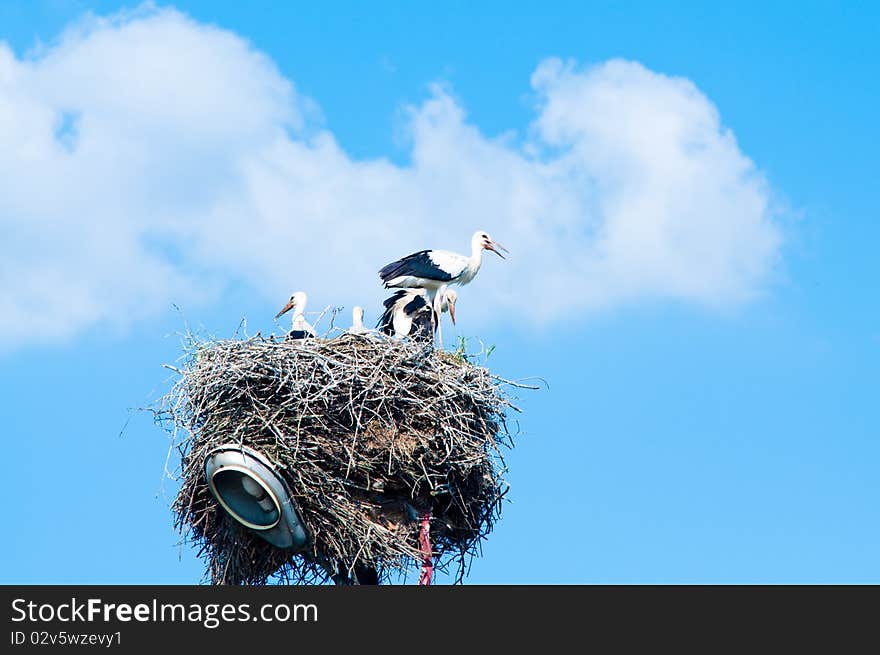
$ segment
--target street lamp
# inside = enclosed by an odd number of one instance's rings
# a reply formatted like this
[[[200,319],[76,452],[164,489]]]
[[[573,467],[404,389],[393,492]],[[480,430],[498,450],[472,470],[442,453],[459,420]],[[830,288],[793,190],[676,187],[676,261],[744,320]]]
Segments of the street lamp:
[[[302,550],[309,543],[309,531],[302,519],[286,483],[269,460],[258,451],[236,444],[226,444],[209,451],[205,461],[205,474],[211,493],[227,513],[240,523],[273,545],[281,549]]]

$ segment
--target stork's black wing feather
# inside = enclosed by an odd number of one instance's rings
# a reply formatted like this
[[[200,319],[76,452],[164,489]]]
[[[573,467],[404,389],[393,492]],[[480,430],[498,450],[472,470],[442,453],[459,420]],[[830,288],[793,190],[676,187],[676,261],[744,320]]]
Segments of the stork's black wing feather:
[[[418,341],[425,342],[433,341],[433,333],[435,328],[433,318],[434,312],[427,299],[424,294],[417,294],[404,308],[405,313],[413,318],[409,336]]]
[[[393,336],[394,332],[393,325],[393,301],[390,305],[386,299],[384,312],[377,323],[376,328],[386,335]]]
[[[414,336],[424,330],[420,323],[426,320],[430,326],[431,322],[430,316],[431,310],[426,296],[422,293],[415,293],[411,290],[399,290],[383,301],[384,311],[377,324],[377,329],[390,336],[395,334],[393,325],[395,308],[402,299],[412,297],[402,308],[405,314],[413,319],[413,325],[410,330],[410,336]],[[432,332],[429,326],[428,335]]]
[[[414,317],[412,325],[410,329],[410,337],[419,342],[432,342],[436,328],[435,322],[432,319],[434,312],[429,308],[425,306],[425,311],[421,311]]]
[[[403,297],[409,294],[411,291],[407,289],[400,289],[387,298],[383,301],[383,305],[386,309],[390,309]]]
[[[452,275],[437,266],[429,256],[430,250],[424,250],[412,254],[385,266],[378,272],[380,277],[387,285],[388,281],[400,276],[412,276],[447,282],[453,279]]]
[[[403,307],[404,311],[407,315],[414,316],[419,312],[428,307],[428,302],[423,294],[413,295],[415,296]]]
[[[385,334],[391,336],[394,334],[393,319],[394,308],[397,302],[409,293],[406,289],[401,289],[390,296],[383,301],[384,311],[382,315],[377,323],[376,328]]]

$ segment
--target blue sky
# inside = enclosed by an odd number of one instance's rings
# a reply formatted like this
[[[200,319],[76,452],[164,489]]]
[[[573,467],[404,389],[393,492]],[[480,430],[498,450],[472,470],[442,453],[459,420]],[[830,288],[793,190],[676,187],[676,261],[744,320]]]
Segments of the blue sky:
[[[230,336],[243,316],[252,330],[279,330],[270,320],[296,286],[309,290],[315,306],[364,304],[372,321],[383,292],[362,274],[419,247],[464,249],[472,231],[484,227],[514,252],[506,263],[492,257],[458,302],[459,333],[496,344],[491,366],[507,377],[541,376],[550,389],[520,394],[522,434],[510,458],[511,501],[468,582],[879,582],[878,375],[880,368],[876,194],[878,11],[870,4],[804,3],[707,8],[703,3],[536,3],[512,13],[507,3],[434,7],[192,2],[116,15],[127,4],[52,1],[0,5],[0,136],[8,146],[0,164],[6,186],[0,205],[0,309],[0,395],[10,459],[4,482],[9,537],[0,546],[2,582],[195,583],[203,567],[170,529],[173,487],[162,479],[168,440],[138,408],[164,392],[185,324]],[[326,261],[344,264],[353,276],[324,274]]]

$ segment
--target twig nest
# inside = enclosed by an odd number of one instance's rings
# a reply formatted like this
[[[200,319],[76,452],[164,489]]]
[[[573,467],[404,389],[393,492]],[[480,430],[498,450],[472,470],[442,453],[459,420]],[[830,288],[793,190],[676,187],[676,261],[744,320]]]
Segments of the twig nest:
[[[226,584],[263,584],[273,574],[289,582],[318,583],[357,566],[375,567],[383,580],[421,562],[418,539],[419,517],[430,511],[434,554],[437,567],[458,563],[458,580],[500,514],[500,502],[506,490],[500,446],[511,446],[504,413],[513,406],[503,390],[505,382],[461,357],[408,341],[346,335],[337,338],[280,342],[261,338],[192,343],[178,382],[165,400],[161,416],[179,437],[181,488],[173,506],[178,530],[197,545],[212,582]],[[213,498],[204,476],[205,457],[219,445],[233,443],[260,452],[284,478],[311,536],[306,549],[296,553],[274,547],[231,518]]]

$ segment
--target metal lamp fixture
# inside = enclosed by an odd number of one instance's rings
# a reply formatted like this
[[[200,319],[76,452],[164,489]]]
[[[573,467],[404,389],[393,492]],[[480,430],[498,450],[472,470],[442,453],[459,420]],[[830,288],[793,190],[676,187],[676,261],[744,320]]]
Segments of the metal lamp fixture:
[[[228,444],[214,448],[205,459],[205,473],[210,491],[225,511],[237,521],[276,547],[284,549],[299,550],[305,548],[309,541],[309,532],[293,500],[288,486],[268,459],[257,451],[237,444]]]

